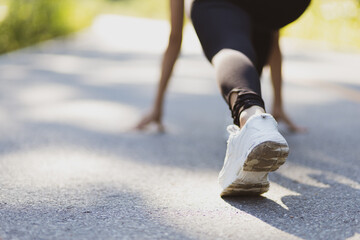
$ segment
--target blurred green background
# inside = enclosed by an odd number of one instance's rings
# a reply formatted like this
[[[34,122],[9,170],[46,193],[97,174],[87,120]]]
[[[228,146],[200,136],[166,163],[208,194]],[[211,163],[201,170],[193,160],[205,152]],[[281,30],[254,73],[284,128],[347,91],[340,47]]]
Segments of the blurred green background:
[[[30,45],[45,40],[55,37],[65,35],[77,31],[90,25],[93,18],[98,14],[108,13],[144,17],[166,19],[168,16],[169,0],[0,0],[0,53],[6,52]],[[330,47],[340,49],[360,51],[360,0],[313,0],[306,13],[297,21],[284,28],[281,32],[283,36],[300,38],[320,41]]]
[[[74,32],[88,26],[96,13],[96,1],[78,0],[0,0],[0,53],[6,52],[31,45],[35,43]]]

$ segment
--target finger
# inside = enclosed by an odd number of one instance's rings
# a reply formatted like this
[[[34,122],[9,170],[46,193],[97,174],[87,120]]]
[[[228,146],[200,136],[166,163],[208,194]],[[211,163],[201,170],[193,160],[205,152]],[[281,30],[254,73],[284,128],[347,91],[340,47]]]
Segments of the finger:
[[[289,119],[290,118],[285,117],[284,120],[286,124],[287,124],[290,131],[294,133],[305,133],[307,130],[308,129],[298,126]]]
[[[139,130],[143,130],[151,123],[151,119],[147,118],[145,118],[139,122],[135,127],[135,129]]]
[[[308,130],[306,128],[300,127],[295,124],[285,113],[280,113],[282,114],[276,115],[276,120],[280,122],[281,121],[282,121],[287,125],[289,130],[294,133],[304,133]]]
[[[272,115],[275,119],[276,121],[280,122],[282,119],[281,115],[282,117],[282,114],[278,113],[280,111],[274,111],[273,110]]]
[[[163,124],[160,122],[157,124],[157,128],[159,129],[157,129],[159,133],[164,133],[165,132],[165,128]]]
[[[306,133],[308,131],[307,128],[296,126],[289,126],[289,130],[294,133]]]

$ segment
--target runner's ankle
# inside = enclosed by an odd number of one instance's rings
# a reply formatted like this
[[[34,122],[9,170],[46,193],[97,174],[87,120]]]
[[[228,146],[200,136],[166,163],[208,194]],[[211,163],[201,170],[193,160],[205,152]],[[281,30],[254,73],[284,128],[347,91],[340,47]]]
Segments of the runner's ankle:
[[[241,113],[239,117],[240,123],[240,128],[245,125],[246,121],[252,116],[254,115],[258,115],[266,112],[265,111],[263,108],[262,108],[258,106],[253,106],[249,108],[248,108],[241,112]]]

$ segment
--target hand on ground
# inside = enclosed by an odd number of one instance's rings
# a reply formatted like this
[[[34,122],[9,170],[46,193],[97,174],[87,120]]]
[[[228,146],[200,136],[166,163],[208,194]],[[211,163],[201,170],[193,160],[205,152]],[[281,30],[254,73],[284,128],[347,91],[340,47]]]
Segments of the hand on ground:
[[[282,108],[276,107],[273,108],[273,112],[272,114],[275,119],[279,122],[284,122],[287,126],[290,131],[296,133],[303,133],[307,132],[307,129],[303,127],[297,126],[285,113]]]
[[[164,132],[165,130],[164,126],[162,123],[162,116],[161,112],[157,110],[154,110],[144,116],[135,127],[135,130],[139,130],[141,131],[145,130],[150,126],[154,124],[156,125],[158,133],[159,132]]]

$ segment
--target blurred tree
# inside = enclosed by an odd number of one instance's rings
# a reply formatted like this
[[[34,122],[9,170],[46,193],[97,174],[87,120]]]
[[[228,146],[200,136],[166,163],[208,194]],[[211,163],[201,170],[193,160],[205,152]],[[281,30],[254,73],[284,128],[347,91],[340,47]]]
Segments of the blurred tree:
[[[93,3],[89,5],[89,1],[83,1],[63,0],[59,1],[55,0],[11,0],[9,3],[7,16],[0,24],[0,53],[2,53],[13,50],[55,37],[73,32],[88,25],[94,15]]]
[[[303,38],[320,41],[339,48],[360,49],[360,0],[313,0],[309,8],[303,16],[297,21],[283,29],[282,34],[286,36],[293,37]]]
[[[107,13],[111,13],[136,16],[142,17],[159,18],[163,19],[168,17],[169,0],[103,0],[104,5],[103,12]]]

